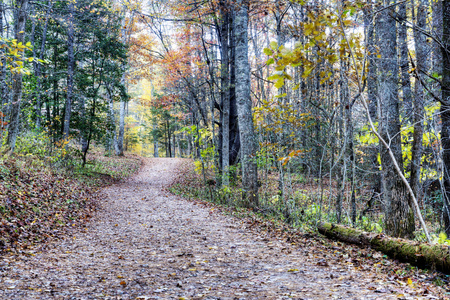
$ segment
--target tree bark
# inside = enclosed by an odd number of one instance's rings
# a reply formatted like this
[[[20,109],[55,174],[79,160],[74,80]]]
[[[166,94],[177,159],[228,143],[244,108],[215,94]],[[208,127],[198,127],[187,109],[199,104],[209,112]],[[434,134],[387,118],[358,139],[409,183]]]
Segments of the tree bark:
[[[125,122],[125,109],[126,103],[124,99],[121,99],[120,103],[119,124],[119,130],[117,140],[117,144],[116,155],[121,156],[125,155],[124,154],[124,144]],[[122,39],[123,43],[127,43],[128,39],[126,27],[126,20],[125,16],[123,16],[122,21],[122,27],[121,31]],[[125,71],[124,73],[121,81],[124,86],[125,86]],[[124,4],[123,8],[125,14],[127,7],[126,6]],[[125,65],[122,65],[123,69],[125,69]]]
[[[229,57],[228,53],[229,49],[228,36],[229,32],[228,21],[229,23],[228,4],[228,0],[222,0],[219,2],[220,6],[220,13],[221,17],[220,30],[221,58],[221,98],[222,118],[221,127],[222,133],[221,137],[222,141],[221,157],[222,173],[222,186],[229,186],[230,145],[230,95],[229,62]]]
[[[442,16],[443,0],[439,0],[437,1],[431,1],[432,5],[432,33],[438,41],[442,41],[443,25],[443,14]],[[433,48],[432,61],[433,65],[432,66],[433,71],[440,75],[442,74],[442,66],[443,66],[441,45],[438,42],[434,41],[432,46]]]
[[[380,136],[388,143],[397,162],[401,170],[403,170],[402,149],[400,132],[399,109],[399,101],[397,89],[398,77],[397,51],[396,34],[396,25],[395,20],[390,16],[393,13],[392,8],[387,8],[380,13],[380,23],[378,35],[381,58],[378,70],[384,74],[380,78],[378,91],[379,93],[381,117]],[[409,205],[410,199],[406,186],[398,175],[389,155],[389,150],[385,147],[381,147],[382,180],[386,230],[389,235],[399,237],[412,236],[414,229],[414,215]]]
[[[118,144],[116,155],[121,156],[125,155],[124,154],[124,149],[123,145],[124,141],[124,137],[125,119],[125,105],[126,105],[125,101],[121,100],[119,106],[120,104],[119,121],[119,129],[117,141],[117,146]]]
[[[239,153],[241,145],[240,140],[240,135],[238,117],[237,101],[236,94],[236,40],[234,24],[235,14],[232,10],[229,17],[230,23],[229,22],[230,38],[230,58],[229,56],[230,64],[230,79],[229,98],[230,104],[229,127],[229,164],[234,165],[238,163],[239,157]]]
[[[71,117],[73,96],[74,68],[75,63],[74,50],[74,2],[69,0],[69,9],[68,32],[68,43],[67,41],[68,49],[68,59],[67,90],[67,94],[65,108],[64,121],[64,125],[63,134],[65,139],[68,139],[70,132],[70,123]]]
[[[413,106],[410,75],[409,72],[409,53],[407,41],[407,30],[406,23],[407,19],[406,2],[401,2],[398,7],[398,19],[399,23],[397,24],[398,28],[398,35],[400,58],[401,79],[403,98],[402,96],[403,106],[406,118],[411,118],[412,116]]]
[[[1,55],[0,88],[0,137],[3,141],[3,134],[6,123],[6,112],[4,108],[8,103],[8,97],[6,93],[6,87],[7,89],[6,80],[6,68],[5,49],[1,48],[0,51]],[[3,38],[4,36],[3,17],[4,9],[4,5],[3,1],[0,1],[0,37]],[[4,41],[0,41],[1,44],[4,44]]]
[[[159,144],[158,139],[155,135],[153,138],[154,150],[154,157],[159,157]],[[153,125],[153,131],[155,132],[157,129],[157,125],[155,122]]]
[[[116,123],[114,107],[114,102],[112,92],[112,90],[108,83],[105,85],[108,104],[108,115],[106,133],[106,150],[109,154],[110,153],[117,150],[116,133]]]
[[[36,127],[38,130],[41,126],[42,121],[41,108],[42,105],[41,100],[41,93],[42,93],[41,89],[42,85],[41,70],[41,63],[35,61],[33,62],[35,73],[34,71],[37,83],[35,94],[36,96]],[[48,8],[46,13],[46,17],[45,24],[43,29],[42,38],[39,56],[39,60],[42,60],[44,56],[47,34],[48,24],[50,13],[52,9],[53,5],[53,1],[49,0],[48,3]]]
[[[248,57],[248,2],[244,0],[237,0],[236,5],[235,32],[236,42],[236,95],[239,120],[239,126],[241,145],[242,180],[245,202],[245,206],[252,207],[258,207],[257,167],[255,159],[256,153],[256,140],[253,123],[252,112],[252,103],[250,95],[251,84],[250,79],[250,67]]]
[[[444,221],[446,234],[450,236],[450,1],[442,1],[442,27],[443,31],[442,38],[442,45],[441,49],[442,53],[442,97],[441,108],[440,110],[442,123],[441,138],[442,149],[443,169],[443,185],[444,189],[443,193],[444,197]]]
[[[421,82],[425,82],[425,78],[421,72],[427,72],[429,67],[427,63],[427,45],[425,37],[421,32],[415,30],[414,33],[416,60],[416,70],[415,72],[417,76],[415,86],[415,91],[413,117],[414,130],[412,148],[410,184],[419,202],[422,197],[422,189],[420,183],[421,162],[423,150],[422,141],[423,143],[423,136],[424,102],[424,88]],[[427,15],[427,5],[420,0],[416,10],[416,25],[420,28],[425,28]]]
[[[20,109],[22,97],[22,73],[16,71],[12,76],[12,99],[10,115],[10,123],[8,128],[7,143],[9,149],[12,153],[15,147],[17,137],[19,133],[20,113]],[[29,0],[18,0],[15,7],[16,11],[15,36],[17,43],[24,43],[25,28],[28,9]]]
[[[370,233],[340,225],[325,223],[318,224],[318,231],[329,238],[353,244],[364,247],[370,247],[376,250],[384,253],[395,259],[406,262],[419,267],[436,269],[445,273],[450,273],[450,257],[447,245],[434,245],[401,239],[397,239],[386,236],[382,234]]]

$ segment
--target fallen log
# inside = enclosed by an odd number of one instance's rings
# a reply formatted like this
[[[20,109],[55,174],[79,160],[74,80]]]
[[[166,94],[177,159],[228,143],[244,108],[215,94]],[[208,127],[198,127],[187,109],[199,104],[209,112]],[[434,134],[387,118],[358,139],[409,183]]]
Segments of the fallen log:
[[[329,238],[365,247],[370,247],[400,261],[407,262],[418,267],[434,269],[449,274],[450,272],[450,246],[446,245],[442,245],[416,242],[398,238],[389,237],[383,234],[369,233],[356,229],[329,223],[322,223],[318,225],[318,231]]]

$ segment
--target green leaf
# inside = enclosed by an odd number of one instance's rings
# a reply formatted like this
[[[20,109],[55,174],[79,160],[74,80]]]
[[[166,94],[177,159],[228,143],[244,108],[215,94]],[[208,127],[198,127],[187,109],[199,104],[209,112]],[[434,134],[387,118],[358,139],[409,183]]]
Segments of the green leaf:
[[[275,43],[274,41],[270,43],[270,48],[274,50],[277,50],[278,49],[278,45],[276,41]]]
[[[269,75],[268,80],[275,80],[280,78],[281,76],[279,74],[275,74],[270,76]]]
[[[313,69],[312,67],[305,67],[304,71],[302,75],[303,79],[304,78],[308,77],[311,72]]]
[[[273,51],[272,50],[268,48],[264,48],[263,52],[268,56],[272,56],[273,55]]]
[[[269,58],[271,59],[267,60],[266,64],[269,65],[273,64],[275,62],[273,58]]]
[[[279,89],[284,86],[284,78],[280,78],[275,84],[275,86],[278,90]]]

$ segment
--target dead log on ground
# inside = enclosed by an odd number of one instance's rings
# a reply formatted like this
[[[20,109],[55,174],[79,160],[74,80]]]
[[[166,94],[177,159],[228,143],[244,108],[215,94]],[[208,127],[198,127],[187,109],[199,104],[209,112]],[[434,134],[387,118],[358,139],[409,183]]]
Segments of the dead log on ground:
[[[450,246],[437,244],[431,245],[427,243],[423,243],[396,238],[389,237],[382,234],[369,233],[356,229],[334,224],[326,223],[321,223],[318,227],[318,232],[332,239],[354,244],[361,246],[368,246],[387,255],[392,258],[423,268],[431,268],[449,274],[450,272]]]

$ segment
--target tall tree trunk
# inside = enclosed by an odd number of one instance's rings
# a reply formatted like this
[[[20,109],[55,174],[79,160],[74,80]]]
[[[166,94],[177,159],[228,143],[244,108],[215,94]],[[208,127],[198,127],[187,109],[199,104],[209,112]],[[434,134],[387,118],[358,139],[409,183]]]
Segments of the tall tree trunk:
[[[81,131],[81,151],[82,153],[86,153],[88,149],[88,138],[89,134],[88,121],[88,117],[86,113],[86,100],[84,95],[81,95],[80,100],[80,110],[81,120],[84,125],[82,126]]]
[[[432,5],[432,32],[433,36],[435,36],[438,41],[442,41],[443,25],[443,14],[442,16],[443,1],[439,0],[440,1],[431,1]],[[433,72],[435,72],[440,75],[442,72],[443,61],[442,60],[442,51],[441,46],[437,41],[433,41],[432,68]]]
[[[339,107],[339,114],[337,124],[338,131],[341,138],[341,143],[340,148],[346,149],[345,150],[342,160],[342,163],[338,162],[338,164],[340,167],[340,171],[337,175],[337,185],[336,208],[336,215],[337,223],[341,223],[343,201],[345,192],[347,172],[348,161],[346,156],[347,152],[348,138],[348,133],[346,125],[343,120],[347,121],[344,115],[344,109],[348,103],[348,93],[346,73],[346,67],[343,57],[340,60],[340,70],[339,74],[340,78],[339,83],[339,100],[341,104]]]
[[[126,103],[124,99],[121,99],[120,103],[119,124],[119,130],[117,140],[117,146],[116,155],[120,156],[124,156],[124,145],[125,123],[125,113]],[[129,35],[126,28],[127,28],[126,23],[126,19],[124,14],[122,20],[122,24],[121,34],[122,42],[126,44],[128,43]],[[122,76],[121,83],[126,87],[126,77],[124,72]],[[123,5],[123,10],[125,14],[127,9],[126,5]],[[125,70],[125,64],[121,67]]]
[[[119,129],[117,141],[117,146],[118,144],[116,155],[121,156],[125,155],[124,154],[124,145],[123,147],[124,140],[125,120],[125,107],[126,103],[122,98],[119,105],[120,106],[119,119]]]
[[[15,147],[17,137],[19,133],[20,113],[20,108],[22,97],[22,73],[16,71],[12,76],[12,99],[10,115],[10,123],[8,129],[7,144],[10,151],[13,152]],[[15,30],[15,38],[17,41],[17,43],[24,43],[25,28],[28,9],[29,0],[18,0],[15,7],[16,11]]]
[[[369,115],[372,120],[377,121],[379,114],[378,112],[379,108],[377,97],[378,93],[377,86],[377,50],[376,45],[378,44],[375,32],[378,23],[373,16],[373,7],[369,1],[367,5],[364,9],[364,19],[366,40],[365,42],[368,53],[367,58],[368,67],[367,80],[367,97],[369,109]],[[373,145],[370,150],[370,160],[372,163],[371,171],[373,172],[371,178],[372,185],[371,189],[372,189],[371,196],[367,205],[369,210],[373,205],[377,195],[381,194],[381,176],[379,170],[378,156],[380,145]]]
[[[342,66],[343,70],[340,72],[343,74],[341,92],[343,95],[342,97],[344,101],[345,105],[345,136],[346,144],[345,157],[344,159],[348,162],[344,165],[347,165],[349,169],[348,174],[348,180],[350,185],[350,189],[351,219],[353,225],[357,224],[356,223],[356,206],[355,183],[355,161],[353,135],[354,130],[353,125],[353,103],[349,93],[348,84],[348,77],[347,73],[348,69],[348,62],[343,61]]]
[[[373,8],[369,1],[369,4],[365,7],[364,12],[364,20],[366,40],[366,48],[369,52],[368,57],[368,63],[367,86],[367,96],[369,104],[369,110],[370,116],[373,120],[377,120],[377,110],[378,112],[377,103],[377,68],[376,59],[377,51],[375,45],[376,45],[375,30],[375,21],[373,17]]]
[[[106,87],[106,91],[108,103],[108,117],[107,122],[108,122],[107,126],[106,141],[106,151],[110,153],[116,150],[117,146],[116,139],[116,124],[114,106],[114,102],[111,88],[107,82]]]
[[[34,61],[33,63],[34,67],[35,75],[37,81],[35,94],[36,98],[36,127],[38,130],[41,126],[42,121],[41,108],[42,104],[41,99],[42,88],[41,67],[41,63]],[[42,36],[40,51],[39,56],[39,60],[42,60],[44,57],[48,25],[49,18],[53,5],[53,1],[49,0],[48,3],[48,8],[46,14],[45,24],[43,29]]]
[[[450,236],[450,1],[442,1],[442,27],[443,31],[442,38],[442,61],[443,65],[442,68],[442,101],[440,110],[442,123],[441,140],[443,155],[443,167],[444,201],[444,221],[446,234]]]
[[[228,0],[222,0],[219,2],[220,6],[220,13],[221,17],[220,30],[221,58],[221,99],[222,117],[221,128],[222,132],[221,137],[222,141],[221,145],[222,185],[227,187],[229,184],[229,176],[230,154],[230,97],[229,82],[230,84],[229,75],[229,57],[228,53],[229,49],[228,39],[229,29],[228,25],[229,21],[228,12]]]
[[[423,148],[422,144],[424,127],[423,129],[424,109],[424,88],[421,82],[425,82],[425,78],[421,72],[427,72],[429,67],[427,63],[427,45],[425,36],[419,31],[415,30],[414,33],[416,60],[416,71],[417,76],[415,84],[415,92],[413,118],[414,130],[412,148],[410,184],[418,201],[422,198],[422,190],[420,184],[421,160],[422,158]],[[427,14],[427,4],[420,0],[416,12],[416,26],[425,30]]]
[[[403,97],[402,96],[403,106],[406,118],[411,118],[412,116],[413,103],[412,98],[411,83],[409,71],[409,62],[407,36],[407,29],[406,25],[407,17],[406,4],[405,2],[401,2],[398,7],[398,36],[399,50],[400,54],[399,56],[400,60],[401,78],[402,89]]]
[[[242,178],[243,188],[245,195],[246,205],[250,207],[258,207],[258,202],[257,167],[255,159],[256,153],[256,138],[254,130],[252,114],[252,103],[250,93],[251,86],[250,79],[250,69],[248,57],[248,2],[244,0],[237,0],[236,5],[235,33],[236,41],[236,95],[239,120],[239,125],[241,145],[242,173]]]
[[[234,24],[235,14],[232,10],[229,17],[230,23],[229,22],[230,38],[230,55],[229,59],[230,63],[230,72],[229,95],[230,106],[229,125],[229,153],[230,151],[229,160],[229,164],[234,165],[238,163],[240,147],[241,147],[240,140],[240,136],[238,116],[237,102],[236,93],[236,40]]]
[[[154,157],[159,157],[159,147],[158,136],[157,138],[155,134],[153,136],[154,153]],[[157,125],[156,122],[154,123],[153,124],[153,130],[155,133],[157,129]]]
[[[397,51],[396,34],[396,21],[390,16],[393,13],[392,8],[387,8],[380,13],[380,23],[378,35],[381,58],[378,70],[384,74],[380,78],[379,94],[381,117],[380,135],[389,145],[401,169],[403,168],[401,137],[400,136],[399,105],[399,101],[397,89],[398,77]],[[389,235],[400,237],[411,236],[414,230],[414,216],[410,208],[409,201],[410,197],[407,190],[406,186],[398,175],[390,157],[388,149],[381,147],[381,155],[383,194],[385,217],[386,231]]]
[[[4,128],[6,124],[6,114],[5,107],[8,103],[8,97],[6,93],[6,61],[4,53],[5,53],[5,49],[3,47],[0,51],[1,55],[0,88],[0,137],[3,141],[3,134]],[[4,5],[3,1],[0,1],[0,38],[4,37],[3,17],[4,9]],[[0,39],[0,45],[5,43]]]
[[[64,126],[63,133],[65,139],[68,139],[70,132],[70,124],[72,108],[73,94],[73,83],[75,59],[74,54],[74,2],[69,0],[69,9],[68,32],[68,43],[67,41],[68,49],[68,59],[67,90],[67,94],[65,106],[64,122]]]

